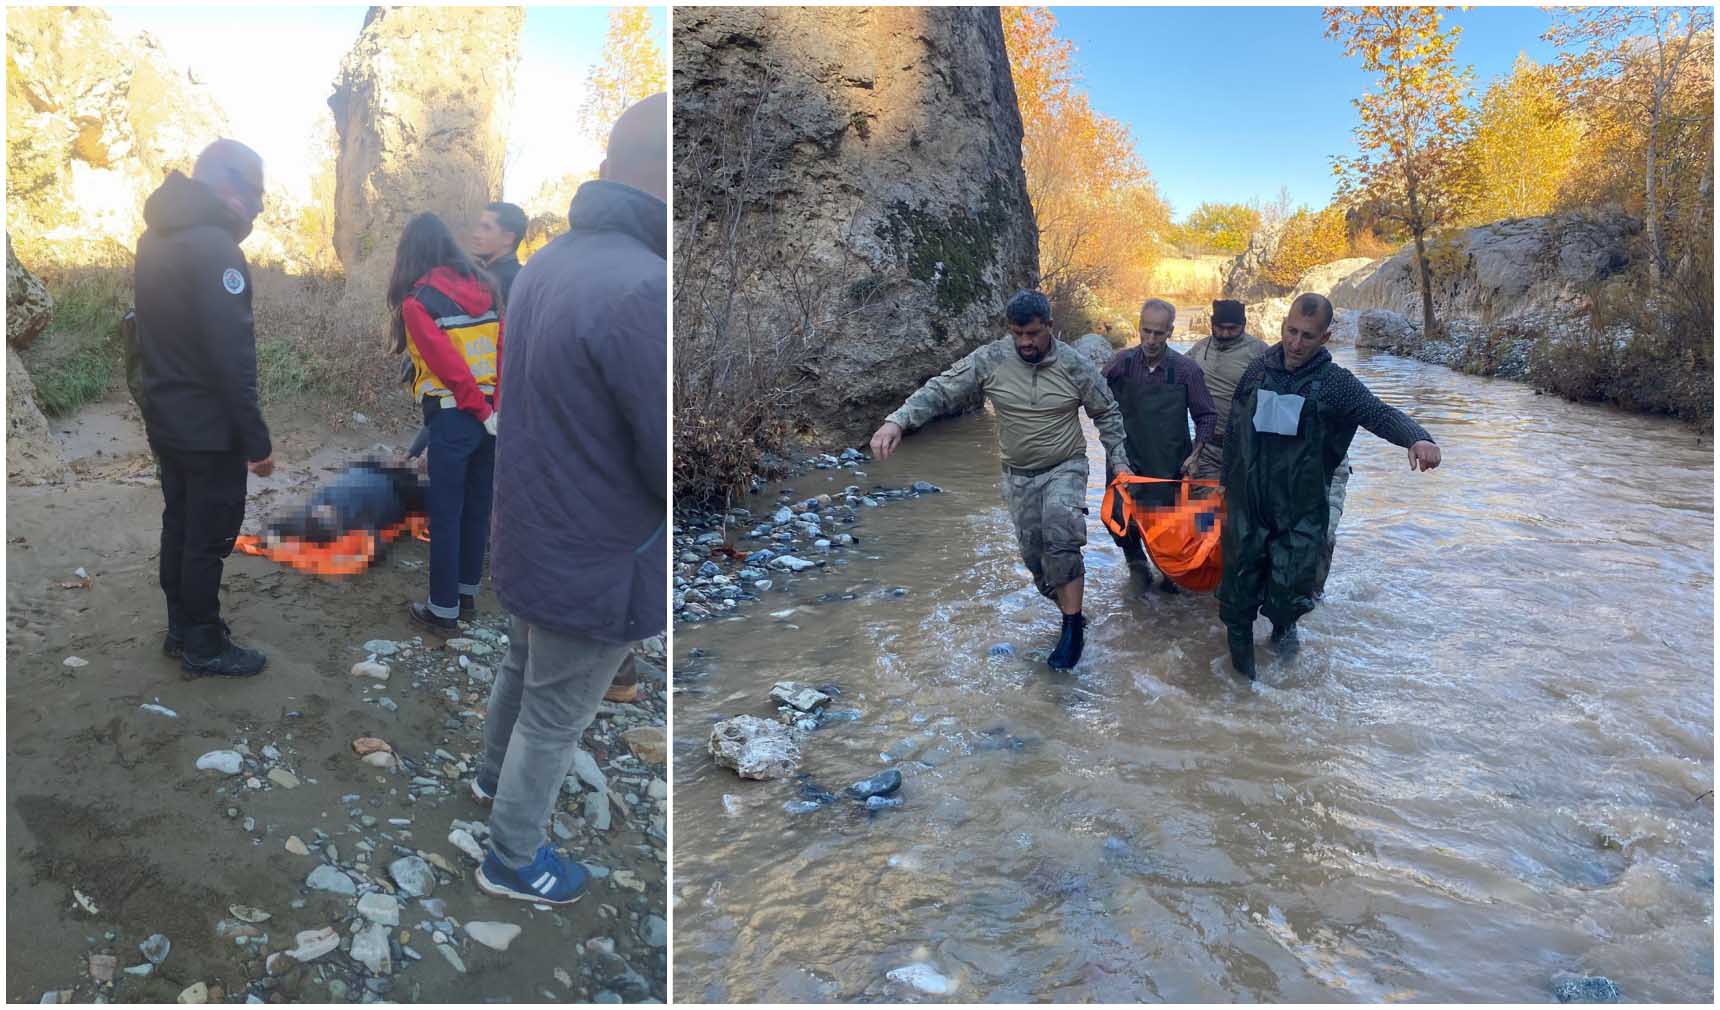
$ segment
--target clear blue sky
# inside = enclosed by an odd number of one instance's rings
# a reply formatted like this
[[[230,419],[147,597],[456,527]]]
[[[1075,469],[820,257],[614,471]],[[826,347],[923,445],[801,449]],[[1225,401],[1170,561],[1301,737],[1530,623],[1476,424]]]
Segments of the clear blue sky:
[[[233,135],[260,150],[271,176],[301,195],[309,172],[308,152],[316,126],[330,117],[326,103],[341,60],[361,30],[366,6],[139,6],[105,5],[121,35],[147,30],[161,42],[175,63],[192,69],[198,78],[210,84],[228,116]],[[509,145],[513,150],[504,192],[508,199],[526,200],[544,180],[596,166],[602,152],[576,133],[575,118],[587,70],[601,59],[610,8],[606,6],[527,7]],[[665,61],[668,53],[667,8],[655,7],[652,12]]]
[[[1285,185],[1296,204],[1325,206],[1334,189],[1329,156],[1353,153],[1354,99],[1370,82],[1356,59],[1344,57],[1337,42],[1326,39],[1319,7],[1135,8],[1054,7],[1060,36],[1076,44],[1076,62],[1095,109],[1130,125],[1147,166],[1179,218],[1203,201],[1242,202],[1256,196],[1269,203]],[[1536,7],[1491,7],[1446,14],[1464,29],[1454,54],[1460,64],[1474,65],[1478,94],[1492,77],[1508,72],[1520,51],[1540,63],[1552,62],[1557,51],[1539,37],[1550,24],[1549,14]]]

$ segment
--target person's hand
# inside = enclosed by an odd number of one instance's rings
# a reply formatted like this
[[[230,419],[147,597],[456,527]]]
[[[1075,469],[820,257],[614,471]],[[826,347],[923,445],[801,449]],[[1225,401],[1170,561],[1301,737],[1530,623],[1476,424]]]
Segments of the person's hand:
[[[870,442],[870,447],[873,457],[880,461],[887,460],[899,447],[904,433],[901,426],[891,421],[886,421],[873,435]]]
[[[428,476],[428,456],[427,452],[421,452],[415,461],[416,465],[416,469],[419,475],[424,476]]]
[[[1120,476],[1136,476],[1128,465],[1119,463],[1114,469],[1113,479]]]
[[[1196,471],[1197,461],[1201,450],[1197,447],[1180,466],[1179,471],[1184,477],[1192,477]]]
[[[266,478],[272,474],[274,467],[272,454],[259,461],[253,461],[247,464],[249,471],[257,476]]]
[[[494,436],[497,434],[499,419],[499,411],[493,410],[483,423],[484,428],[487,434]]]
[[[1441,449],[1434,443],[1426,440],[1416,442],[1409,447],[1408,454],[1411,469],[1424,471],[1431,470],[1439,466],[1441,461]]]

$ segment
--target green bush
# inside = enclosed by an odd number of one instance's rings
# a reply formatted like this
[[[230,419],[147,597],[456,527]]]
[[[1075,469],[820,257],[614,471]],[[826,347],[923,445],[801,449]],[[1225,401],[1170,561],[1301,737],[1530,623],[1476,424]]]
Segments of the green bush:
[[[36,388],[39,405],[48,416],[63,416],[105,396],[123,372],[123,350],[118,325],[131,300],[129,271],[100,268],[83,268],[46,273],[43,279],[55,301],[54,315],[47,329],[22,355]]]

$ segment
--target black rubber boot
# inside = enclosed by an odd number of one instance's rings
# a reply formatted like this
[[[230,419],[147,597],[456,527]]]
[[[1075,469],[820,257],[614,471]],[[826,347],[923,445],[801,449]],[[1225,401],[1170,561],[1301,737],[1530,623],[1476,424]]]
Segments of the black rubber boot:
[[[1256,680],[1256,672],[1252,631],[1252,627],[1227,627],[1227,634],[1231,663],[1235,671],[1251,680]]]
[[[472,621],[476,616],[476,602],[475,595],[469,595],[461,594],[459,598],[460,620]]]
[[[234,643],[221,623],[188,626],[184,631],[182,665],[184,671],[204,676],[248,677],[261,673],[266,664],[266,656],[260,651],[244,648]]]
[[[1048,658],[1048,664],[1053,670],[1072,670],[1079,661],[1084,647],[1084,629],[1086,620],[1082,614],[1064,614],[1063,619],[1062,632],[1058,644]]]
[[[1280,657],[1288,659],[1297,654],[1300,645],[1297,624],[1293,621],[1286,625],[1274,624],[1271,635],[1271,641]]]

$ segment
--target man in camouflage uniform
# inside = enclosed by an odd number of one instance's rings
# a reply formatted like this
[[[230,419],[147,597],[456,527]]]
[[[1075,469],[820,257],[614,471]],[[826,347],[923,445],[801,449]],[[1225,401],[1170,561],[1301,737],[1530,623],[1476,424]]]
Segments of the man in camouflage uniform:
[[[976,349],[916,391],[887,419],[870,440],[873,457],[886,460],[899,445],[904,434],[955,410],[976,392],[988,397],[997,415],[1003,467],[1002,491],[1014,523],[1022,556],[1040,592],[1057,603],[1062,614],[1062,636],[1047,661],[1053,669],[1073,669],[1084,645],[1082,608],[1088,467],[1078,411],[1084,407],[1100,431],[1110,476],[1129,473],[1122,417],[1096,364],[1053,337],[1050,303],[1041,292],[1021,291],[1012,297],[1004,310],[1010,335]]]

